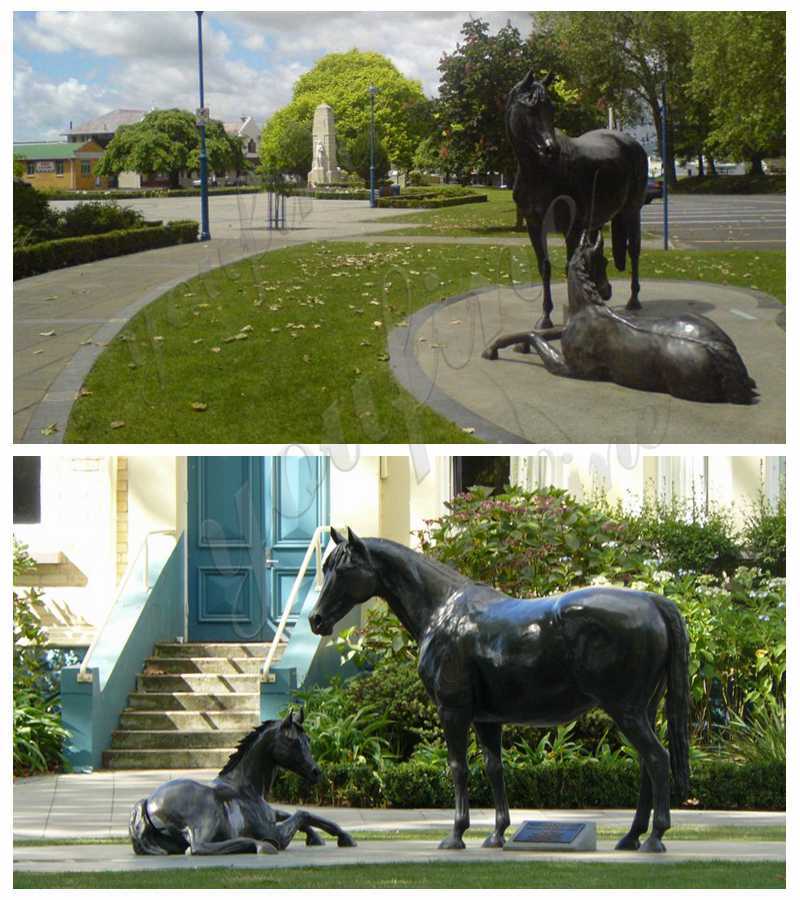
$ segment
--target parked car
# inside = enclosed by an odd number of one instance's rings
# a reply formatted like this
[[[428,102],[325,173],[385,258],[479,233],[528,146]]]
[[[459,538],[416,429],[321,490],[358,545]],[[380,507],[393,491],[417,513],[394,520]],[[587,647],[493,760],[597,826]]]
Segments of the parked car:
[[[241,186],[247,184],[247,180],[246,176],[242,175],[233,175],[227,176],[224,180],[224,186]]]
[[[210,187],[217,187],[217,179],[216,175],[209,175],[207,180]],[[196,178],[198,179],[194,179],[192,183],[193,187],[201,187],[202,185],[201,178]]]
[[[662,198],[663,194],[663,180],[660,178],[648,178],[645,199],[645,204],[649,204],[652,200]]]

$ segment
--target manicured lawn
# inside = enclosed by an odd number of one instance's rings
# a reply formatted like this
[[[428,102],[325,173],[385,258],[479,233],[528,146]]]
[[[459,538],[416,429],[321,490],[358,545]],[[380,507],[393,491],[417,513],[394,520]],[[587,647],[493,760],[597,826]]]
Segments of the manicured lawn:
[[[481,188],[479,192],[487,194],[487,203],[448,207],[436,210],[429,210],[381,220],[388,223],[401,223],[407,226],[400,231],[387,233],[409,235],[433,235],[498,237],[518,236],[527,238],[527,229],[515,230],[516,211],[511,189]]]
[[[734,889],[785,888],[785,866],[780,863],[691,862],[657,864],[571,863],[530,861],[499,863],[486,862],[460,864],[447,863],[358,865],[283,869],[233,869],[225,868],[191,869],[178,860],[181,869],[179,886],[183,889],[226,888],[317,888],[321,889],[430,888],[490,889],[515,888],[584,888],[629,889],[659,888]],[[177,887],[173,870],[153,871],[39,874],[35,873],[14,873],[13,888],[108,889],[146,888],[159,890]]]
[[[426,304],[485,285],[539,280],[532,252],[528,246],[403,243],[317,243],[266,254],[199,276],[161,297],[137,315],[103,353],[87,379],[72,412],[65,438],[71,442],[104,443],[242,442],[293,443],[457,443],[474,439],[412,398],[396,384],[389,369],[386,334]],[[650,251],[642,258],[641,277],[701,280],[756,288],[783,299],[785,291],[785,253],[778,251],[743,252]],[[563,279],[564,249],[551,251],[554,276]]]

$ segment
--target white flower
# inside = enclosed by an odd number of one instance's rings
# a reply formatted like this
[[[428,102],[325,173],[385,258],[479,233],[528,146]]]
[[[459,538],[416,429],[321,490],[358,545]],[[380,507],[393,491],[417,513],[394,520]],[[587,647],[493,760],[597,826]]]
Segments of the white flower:
[[[654,572],[651,578],[659,584],[664,584],[672,579],[673,575],[669,572],[662,570]]]
[[[636,581],[631,583],[630,588],[634,590],[647,591],[648,587],[647,583],[640,581]]]

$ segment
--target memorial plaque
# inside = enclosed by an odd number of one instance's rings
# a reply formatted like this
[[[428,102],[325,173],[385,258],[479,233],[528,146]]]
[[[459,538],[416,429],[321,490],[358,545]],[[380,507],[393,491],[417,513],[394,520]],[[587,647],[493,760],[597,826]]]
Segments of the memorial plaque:
[[[565,851],[596,851],[596,823],[577,822],[537,821],[525,820],[510,839],[504,846],[504,850]]]

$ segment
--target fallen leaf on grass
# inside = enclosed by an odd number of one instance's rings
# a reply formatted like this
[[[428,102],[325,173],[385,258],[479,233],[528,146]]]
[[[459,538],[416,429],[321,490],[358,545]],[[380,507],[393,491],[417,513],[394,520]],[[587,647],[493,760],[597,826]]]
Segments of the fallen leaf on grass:
[[[38,355],[43,353],[44,352],[43,349],[38,349],[33,351],[33,355]]]
[[[203,342],[204,339],[202,338],[197,338],[192,341],[193,344],[195,345]]]
[[[196,401],[191,403],[191,407],[193,411],[198,412],[204,412],[208,409],[208,405],[205,403]]]
[[[52,295],[45,298],[43,298],[47,301],[54,301],[58,299],[58,295]]]
[[[58,432],[58,427],[56,423],[51,423],[41,429],[41,434],[44,436],[50,436]]]
[[[211,352],[217,353],[221,352],[221,347],[217,346],[210,348],[211,350]]]
[[[78,393],[78,397],[84,397],[93,395],[94,392],[84,387],[81,387]]]
[[[53,330],[52,330],[44,332],[39,332],[40,336],[47,337],[53,336],[57,333]]]
[[[473,427],[463,427],[461,430],[466,433],[471,434],[475,433],[475,428]]]
[[[115,430],[126,426],[126,422],[122,420],[115,420],[110,423],[110,428]]]

